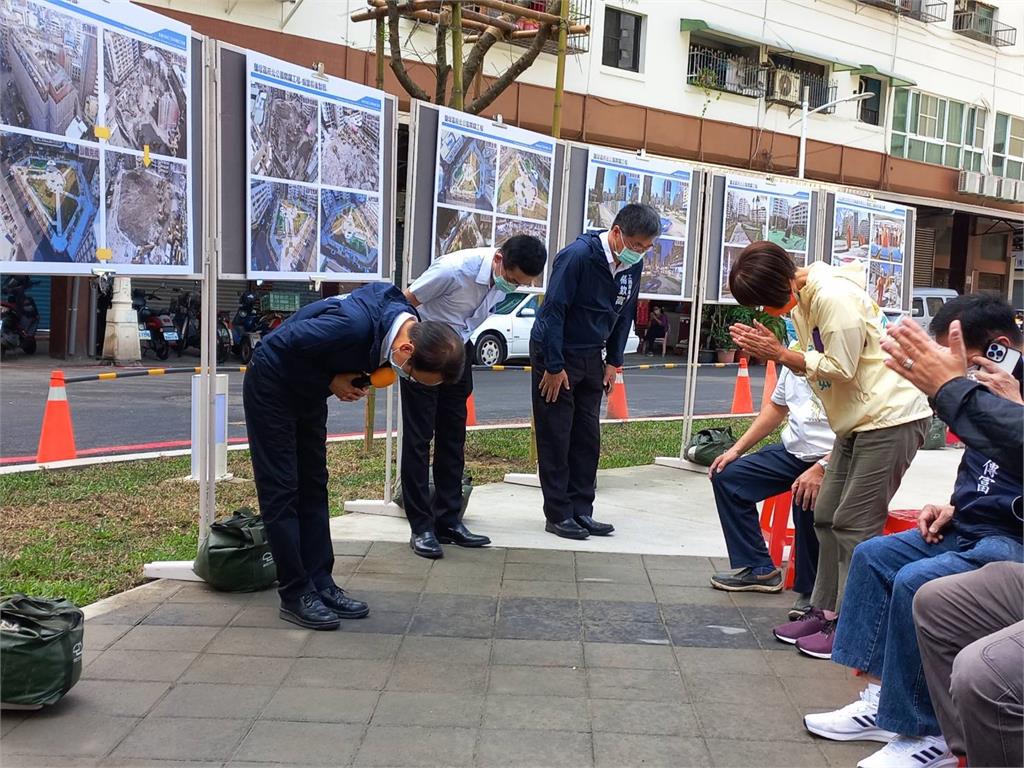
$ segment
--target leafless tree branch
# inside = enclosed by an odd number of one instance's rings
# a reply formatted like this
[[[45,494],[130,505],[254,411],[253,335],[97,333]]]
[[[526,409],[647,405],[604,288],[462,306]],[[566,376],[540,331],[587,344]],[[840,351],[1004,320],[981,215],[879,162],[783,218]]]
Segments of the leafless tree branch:
[[[474,100],[466,106],[466,111],[472,114],[478,114],[489,106],[505,89],[515,81],[517,77],[529,68],[540,54],[551,35],[553,27],[549,26],[542,26],[538,31],[529,48],[504,72],[497,78],[491,82],[490,86]]]
[[[402,56],[398,6],[397,0],[387,0],[389,35],[391,54],[390,66],[402,86],[411,97],[429,102],[430,98],[426,91],[414,82],[406,69]]]

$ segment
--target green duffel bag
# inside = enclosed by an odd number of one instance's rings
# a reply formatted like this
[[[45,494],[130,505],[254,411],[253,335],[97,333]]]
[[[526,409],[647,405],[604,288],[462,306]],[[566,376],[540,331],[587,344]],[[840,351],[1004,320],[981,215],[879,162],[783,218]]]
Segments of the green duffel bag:
[[[277,573],[262,518],[251,509],[243,508],[234,512],[232,516],[214,522],[194,561],[193,571],[216,590],[235,592],[251,592],[269,588],[277,579]]]
[[[701,430],[694,434],[686,448],[685,457],[690,461],[705,466],[710,466],[718,457],[735,444],[736,440],[730,427],[720,428],[715,427]]]
[[[470,474],[464,473],[462,480],[462,493],[461,510],[460,514],[465,514],[473,488],[473,482]],[[401,480],[399,479],[395,485],[395,491],[393,500],[400,508],[404,509],[404,504]],[[428,496],[432,499],[435,492],[432,467],[428,468]]]
[[[16,594],[0,598],[0,706],[7,708],[38,708],[56,703],[76,684],[82,672],[84,614],[78,607],[64,599],[51,600]]]
[[[922,450],[940,450],[946,448],[947,444],[947,425],[937,417],[933,416],[929,424],[924,441],[922,446]]]

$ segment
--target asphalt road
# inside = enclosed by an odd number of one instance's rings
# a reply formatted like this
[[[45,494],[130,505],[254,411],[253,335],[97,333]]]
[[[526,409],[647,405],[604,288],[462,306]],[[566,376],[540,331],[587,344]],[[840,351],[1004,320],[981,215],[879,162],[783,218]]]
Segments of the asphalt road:
[[[90,455],[188,447],[190,436],[190,378],[189,374],[68,384],[68,389],[77,449]],[[38,355],[32,359],[14,355],[0,367],[0,464],[31,460],[36,450],[46,400],[49,370],[59,364]],[[529,373],[514,371],[476,371],[475,376],[475,401],[478,424],[522,423],[530,419]],[[681,415],[685,374],[681,368],[625,372],[630,417]],[[728,413],[732,402],[736,368],[705,368],[698,374],[696,414]],[[329,434],[350,434],[363,432],[364,406],[333,402],[330,407]],[[229,376],[229,440],[242,441],[246,435],[241,394],[242,373]],[[760,400],[764,368],[751,368],[752,387],[755,404]],[[377,408],[377,429],[384,429],[385,420],[383,397]],[[67,376],[104,370],[93,366],[66,370]],[[632,356],[627,365],[662,360]],[[196,364],[186,356],[181,365]],[[668,357],[666,361],[679,363],[682,358]]]

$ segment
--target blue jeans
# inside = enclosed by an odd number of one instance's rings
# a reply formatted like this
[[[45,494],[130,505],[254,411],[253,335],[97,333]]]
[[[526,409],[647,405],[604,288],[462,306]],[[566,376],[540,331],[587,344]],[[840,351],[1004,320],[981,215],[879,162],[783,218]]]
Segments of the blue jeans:
[[[892,536],[878,536],[859,544],[854,550],[832,654],[832,661],[882,678],[882,685],[877,722],[878,727],[906,736],[940,735],[941,731],[929,696],[916,636],[912,612],[913,596],[922,585],[937,578],[975,570],[990,562],[1024,560],[1024,546],[1020,541],[1001,536],[991,536],[961,547],[957,535],[950,530],[938,544],[928,544],[915,528]]]
[[[795,480],[815,462],[805,462],[791,454],[780,444],[774,444],[736,460],[711,478],[717,508],[732,568],[774,567],[762,535],[756,503],[789,490]],[[813,512],[801,508],[794,503],[792,513],[795,532],[795,572],[794,591],[808,595],[813,590],[818,558],[818,545],[813,523]]]

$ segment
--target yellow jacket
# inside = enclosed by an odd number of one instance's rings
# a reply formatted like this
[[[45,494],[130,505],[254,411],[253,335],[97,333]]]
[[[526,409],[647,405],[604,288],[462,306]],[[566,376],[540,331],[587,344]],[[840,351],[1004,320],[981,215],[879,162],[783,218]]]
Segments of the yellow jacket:
[[[910,383],[884,365],[886,356],[880,346],[885,316],[866,293],[863,266],[853,263],[840,268],[817,261],[809,267],[807,282],[800,292],[792,317],[801,348],[805,353],[806,376],[824,406],[831,427],[838,436],[890,427],[929,417],[932,412],[925,396]]]

